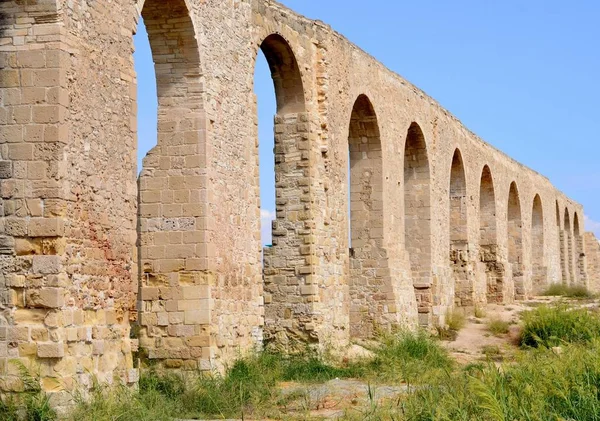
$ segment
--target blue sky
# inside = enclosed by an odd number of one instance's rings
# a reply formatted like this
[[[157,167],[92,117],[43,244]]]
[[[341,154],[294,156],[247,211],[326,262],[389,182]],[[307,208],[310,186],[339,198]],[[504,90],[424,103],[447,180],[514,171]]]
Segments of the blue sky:
[[[545,175],[566,194],[584,205],[587,229],[595,231],[600,236],[600,15],[600,2],[589,0],[568,2],[552,0],[507,0],[499,2],[475,0],[444,1],[338,0],[282,0],[283,4],[310,18],[322,20],[390,68],[428,93],[482,138],[522,163]],[[255,82],[259,103],[259,135],[261,163],[261,191],[265,218],[274,210],[274,194],[272,122],[275,106],[273,86],[263,57],[258,60]],[[135,40],[139,87],[139,141],[140,159],[156,142],[156,94],[146,32],[140,31]]]

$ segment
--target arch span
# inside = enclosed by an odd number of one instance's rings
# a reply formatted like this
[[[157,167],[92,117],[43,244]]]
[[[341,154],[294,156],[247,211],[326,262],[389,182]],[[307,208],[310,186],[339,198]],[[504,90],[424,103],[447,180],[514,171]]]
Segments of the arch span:
[[[537,293],[542,292],[547,284],[546,274],[547,274],[545,262],[544,245],[544,223],[543,208],[541,198],[538,193],[534,198],[532,210],[531,241],[531,256],[532,278],[533,289]]]
[[[573,285],[576,283],[574,268],[574,261],[573,238],[573,234],[571,224],[570,216],[568,208],[565,208],[564,226],[565,244],[565,254],[566,258],[565,265],[567,269],[568,279],[568,284]]]
[[[360,94],[354,103],[350,120],[348,140],[349,156],[349,190],[350,216],[349,221],[350,243],[350,329],[351,337],[369,337],[373,335],[373,329],[375,325],[385,326],[388,310],[394,307],[386,305],[392,290],[387,260],[387,254],[384,248],[383,217],[383,184],[382,149],[379,126],[376,113],[370,100],[366,95]],[[382,295],[381,291],[389,291]]]
[[[449,199],[449,237],[450,241],[449,248],[450,265],[453,271],[453,275],[455,292],[455,305],[462,307],[469,307],[474,305],[474,283],[471,275],[470,265],[468,237],[467,190],[465,169],[460,149],[454,151],[450,172]]]
[[[425,138],[419,125],[414,121],[408,129],[405,146],[404,159],[404,210],[405,248],[408,253],[419,313],[420,324],[429,324],[431,317],[433,290],[431,270],[432,259],[431,252],[431,180],[429,158]]]
[[[583,244],[584,240],[580,228],[579,217],[577,212],[574,212],[574,224],[573,222],[574,243],[575,263],[576,265],[575,270],[576,282],[580,285],[587,287],[586,265],[585,259],[584,246]]]
[[[522,219],[520,198],[516,182],[511,182],[508,199],[507,216],[508,220],[507,231],[508,260],[512,270],[512,277],[515,295],[515,299],[524,299],[526,294],[524,287],[523,276],[523,259],[522,236]]]
[[[306,107],[305,102],[304,90],[301,75],[296,58],[288,42],[280,34],[271,34],[264,39],[260,47],[266,58],[270,68],[275,90],[277,101],[277,114],[282,116],[286,114],[304,112]]]
[[[489,166],[485,165],[481,173],[480,186],[479,215],[479,245],[480,261],[485,265],[485,274],[487,286],[487,303],[499,303],[503,301],[504,295],[503,280],[504,268],[498,256],[498,242],[496,208],[496,198],[493,177]]]
[[[213,269],[208,260],[210,231],[199,217],[208,215],[208,202],[201,193],[208,188],[206,160],[206,118],[203,111],[200,53],[190,12],[184,0],[145,0],[141,13],[148,33],[156,77],[158,102],[157,144],[143,160],[143,168],[139,178],[139,220],[138,229],[140,289],[139,300],[140,318],[148,352],[152,357],[163,361],[171,356],[162,346],[165,337],[175,340],[192,317],[209,321],[214,315],[209,302],[213,293],[204,281]],[[185,286],[188,296],[206,297],[196,307],[186,312],[184,317],[172,323],[168,331],[157,327],[165,323],[165,304],[171,308],[178,303],[172,299],[159,306],[155,292],[160,285],[162,297],[176,297]],[[202,344],[190,346],[190,355],[216,352],[214,338]],[[186,366],[193,369],[199,369],[198,361],[189,357]],[[191,269],[184,275],[180,274],[183,266]],[[166,237],[170,239],[170,247],[164,247]]]

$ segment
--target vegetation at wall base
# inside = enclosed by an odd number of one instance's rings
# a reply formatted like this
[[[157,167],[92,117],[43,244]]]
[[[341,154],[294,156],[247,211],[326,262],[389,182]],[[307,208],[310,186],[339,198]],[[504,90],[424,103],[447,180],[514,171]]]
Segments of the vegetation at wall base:
[[[552,284],[552,285],[541,294],[544,296],[549,296],[570,298],[579,299],[590,299],[594,298],[594,294],[589,291],[585,286],[576,286],[578,285],[571,286],[561,283]]]
[[[338,378],[358,378],[369,386],[367,405],[347,409],[343,419],[352,420],[452,421],[457,420],[522,420],[543,421],[570,420],[600,420],[600,315],[584,308],[573,309],[560,304],[540,307],[523,314],[522,347],[508,363],[502,364],[499,349],[484,349],[489,361],[460,366],[456,364],[439,341],[423,331],[383,334],[371,349],[372,357],[338,364],[308,351],[304,355],[288,356],[265,352],[238,359],[223,375],[213,374],[198,378],[160,372],[153,368],[143,369],[138,391],[124,386],[108,387],[96,383],[89,396],[76,396],[76,407],[67,420],[74,421],[118,420],[123,421],[171,421],[175,419],[259,419],[264,418],[281,419],[288,415],[282,410],[291,398],[280,393],[280,382],[296,382],[311,385]],[[31,384],[33,398],[28,405],[5,399],[0,406],[0,420],[55,421],[55,415],[39,412],[46,397]],[[404,385],[405,391],[392,400],[379,402],[372,393],[379,385]],[[22,375],[29,383],[34,378],[24,371]],[[307,414],[301,419],[311,419]]]

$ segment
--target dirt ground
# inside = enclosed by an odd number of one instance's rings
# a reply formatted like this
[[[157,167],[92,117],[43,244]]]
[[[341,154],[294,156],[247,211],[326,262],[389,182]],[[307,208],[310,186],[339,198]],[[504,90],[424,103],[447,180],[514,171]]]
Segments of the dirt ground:
[[[325,383],[318,384],[284,383],[281,387],[284,404],[281,409],[286,416],[282,419],[301,420],[312,419],[337,420],[352,412],[360,419],[360,415],[371,405],[388,403],[397,399],[399,395],[406,393],[407,385],[378,385],[368,384],[363,381],[336,379]],[[519,325],[521,313],[541,305],[548,304],[562,299],[554,297],[536,297],[530,300],[506,305],[490,305],[480,314],[467,317],[464,326],[458,333],[454,340],[442,341],[442,345],[459,364],[464,365],[484,361],[494,361],[498,364],[511,358],[518,350],[517,346],[520,329]],[[488,324],[493,320],[500,320],[510,323],[508,333],[495,335],[489,331]],[[574,300],[569,302],[573,307],[598,306],[597,301],[580,301]],[[370,352],[354,344],[351,353],[357,356],[364,356]]]

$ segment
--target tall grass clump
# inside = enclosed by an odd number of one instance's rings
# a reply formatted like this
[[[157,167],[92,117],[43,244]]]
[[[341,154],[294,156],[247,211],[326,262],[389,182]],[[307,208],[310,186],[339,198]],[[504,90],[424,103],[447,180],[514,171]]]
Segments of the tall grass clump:
[[[524,324],[520,342],[522,346],[537,347],[541,346],[548,347],[553,347],[562,345],[566,343],[589,343],[595,339],[600,337],[600,316],[591,313],[586,309],[571,309],[563,305],[557,305],[555,306],[543,306],[523,314],[523,318]]]
[[[510,322],[497,318],[492,318],[494,319],[489,320],[487,326],[488,329],[493,335],[498,336],[503,335],[508,333],[510,329]]]
[[[455,310],[448,312],[446,316],[446,323],[449,329],[453,331],[459,331],[464,327],[466,323],[466,318],[463,312]]]
[[[600,420],[600,357],[598,341],[593,341],[592,346],[566,345],[566,351],[560,356],[545,348],[536,349],[521,353],[517,361],[499,368],[492,364],[472,366],[440,378],[440,381],[417,389],[402,400],[397,411],[399,419],[411,421],[440,420],[496,420],[500,421],[523,420],[549,421],[562,420]]]
[[[575,285],[571,286],[560,283],[549,285],[547,290],[542,293],[543,296],[560,296],[568,298],[589,299],[594,298],[594,294],[591,293],[585,286],[581,286]]]
[[[374,349],[374,358],[362,367],[362,377],[370,377],[374,376],[385,381],[399,381],[409,383],[423,383],[453,368],[453,362],[445,349],[441,347],[438,340],[424,331],[411,332],[405,331],[394,334],[390,334],[382,336],[380,346]]]
[[[41,389],[39,377],[31,374],[28,368],[21,361],[15,360],[9,362],[17,367],[20,382],[22,383],[23,391],[19,396],[10,395],[0,399],[0,420],[5,421],[53,421],[57,420],[57,414],[51,406],[49,396]]]

